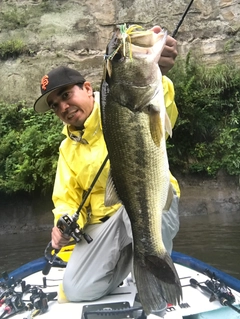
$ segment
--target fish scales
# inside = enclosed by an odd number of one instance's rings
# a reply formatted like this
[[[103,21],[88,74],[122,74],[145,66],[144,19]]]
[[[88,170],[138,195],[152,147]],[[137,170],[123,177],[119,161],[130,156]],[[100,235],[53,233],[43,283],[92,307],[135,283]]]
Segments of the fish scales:
[[[106,120],[110,123],[107,127],[106,134],[108,134],[108,150],[111,155],[111,173],[115,185],[119,185],[118,193],[122,195],[120,197],[125,206],[127,211],[132,222],[136,219],[145,219],[145,223],[153,218],[148,218],[156,215],[160,218],[159,210],[164,206],[165,202],[159,195],[160,190],[159,179],[160,172],[159,171],[161,164],[157,162],[162,159],[160,148],[157,148],[154,143],[146,138],[149,134],[148,123],[148,116],[143,113],[132,113],[117,106],[117,103],[111,103],[112,112],[108,115]],[[170,180],[168,172],[165,177],[167,182]],[[143,133],[140,135],[132,133],[139,131]],[[148,211],[151,212],[150,216],[145,215]],[[159,214],[154,214],[156,209]],[[157,226],[157,232],[159,232],[159,226]],[[124,153],[124,160],[121,160]],[[162,199],[163,203],[158,203]],[[144,200],[149,197],[148,201]],[[127,139],[128,143],[124,143]],[[147,183],[148,187],[144,187]],[[142,224],[144,228],[146,224]],[[116,135],[114,132],[118,132]]]
[[[116,31],[107,48],[107,55],[114,53],[106,63],[103,80],[101,84],[101,108],[103,131],[108,151],[110,161],[111,173],[110,182],[112,179],[117,195],[125,207],[131,222],[134,246],[134,272],[139,298],[146,313],[149,314],[160,309],[163,300],[173,304],[179,302],[182,294],[180,282],[173,263],[164,246],[161,234],[161,224],[162,216],[171,188],[165,138],[165,118],[166,112],[164,102],[161,73],[157,64],[164,42],[164,36],[156,41],[157,45],[155,49],[144,48],[141,52],[141,46],[131,44],[129,29],[123,34]],[[126,34],[129,40],[125,48],[122,39]],[[144,30],[140,35],[145,35]]]

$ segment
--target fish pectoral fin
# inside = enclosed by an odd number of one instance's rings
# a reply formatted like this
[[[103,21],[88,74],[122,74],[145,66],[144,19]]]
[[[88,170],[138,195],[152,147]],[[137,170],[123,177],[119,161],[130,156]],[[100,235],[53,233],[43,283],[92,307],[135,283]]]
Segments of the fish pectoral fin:
[[[167,199],[165,205],[163,209],[163,211],[169,211],[169,210],[171,206],[174,194],[173,192],[173,188],[171,183],[169,183],[169,186]]]
[[[121,200],[120,200],[118,195],[116,191],[116,189],[114,183],[112,179],[111,172],[111,170],[110,170],[107,181],[105,194],[104,205],[107,207],[112,206],[116,204],[121,203]]]
[[[163,136],[163,130],[161,121],[160,114],[159,112],[150,107],[150,128],[151,136],[156,146],[158,147],[160,146],[160,142]]]

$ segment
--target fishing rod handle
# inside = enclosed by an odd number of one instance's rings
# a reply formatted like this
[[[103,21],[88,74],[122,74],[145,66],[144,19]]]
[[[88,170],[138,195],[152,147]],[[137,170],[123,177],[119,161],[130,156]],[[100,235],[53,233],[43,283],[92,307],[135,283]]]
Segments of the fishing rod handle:
[[[54,249],[52,245],[52,242],[50,241],[47,246],[44,252],[44,255],[45,257],[48,261],[43,270],[42,269],[42,273],[44,276],[48,275],[50,271],[54,261],[56,257],[56,254],[61,250],[59,249]],[[53,250],[54,252],[52,255]]]
[[[224,303],[224,305],[229,307],[235,311],[239,313],[240,313],[240,309],[231,304],[229,301],[225,300]]]
[[[225,298],[221,297],[223,298],[219,298],[219,300],[221,304],[221,305],[230,307],[232,309],[239,313],[240,313],[240,309],[231,304],[231,302],[230,302]]]
[[[60,251],[60,249],[53,248],[52,243],[52,241],[50,241],[45,249],[44,254],[44,255],[49,261],[49,256],[53,256],[52,257]],[[54,251],[54,254],[51,253]]]

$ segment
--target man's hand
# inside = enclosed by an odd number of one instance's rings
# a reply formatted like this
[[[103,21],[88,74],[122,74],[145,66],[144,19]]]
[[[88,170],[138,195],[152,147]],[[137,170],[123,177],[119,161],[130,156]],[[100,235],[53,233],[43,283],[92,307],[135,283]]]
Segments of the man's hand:
[[[71,237],[61,233],[61,232],[58,227],[57,228],[56,226],[52,228],[52,234],[51,232],[52,240],[52,247],[55,249],[60,249],[64,246],[67,245],[70,240]]]
[[[158,63],[162,73],[162,75],[166,75],[169,70],[174,66],[175,60],[178,54],[177,51],[177,42],[175,39],[168,35],[167,38],[166,43],[165,45]],[[158,26],[154,26],[152,29],[155,33],[159,33],[162,29]]]

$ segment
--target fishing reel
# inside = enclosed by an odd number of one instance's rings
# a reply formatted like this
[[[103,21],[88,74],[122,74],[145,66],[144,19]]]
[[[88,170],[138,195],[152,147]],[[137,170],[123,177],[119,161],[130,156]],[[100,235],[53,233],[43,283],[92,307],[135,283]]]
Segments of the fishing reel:
[[[76,242],[80,242],[82,238],[83,237],[87,242],[88,243],[92,242],[93,239],[87,234],[82,231],[84,230],[82,230],[77,222],[77,221],[79,217],[77,213],[76,213],[72,216],[70,216],[67,214],[60,217],[57,223],[57,226],[62,233],[68,236],[70,236],[74,238]]]
[[[79,215],[77,211],[73,216],[69,216],[68,214],[61,216],[57,222],[57,226],[61,232],[61,233],[70,237],[73,237],[74,239],[77,243],[81,241],[82,237],[86,240],[88,244],[92,242],[93,239],[81,229],[77,222]],[[57,253],[61,250],[59,249],[53,249],[52,244],[50,241],[46,248],[44,253],[45,257],[48,261],[44,268],[42,272],[44,276],[48,274],[51,268],[54,264],[58,266],[59,267],[66,267],[66,263],[62,259],[57,256]],[[51,252],[54,251],[54,253]]]
[[[5,297],[1,299],[1,306],[3,306],[3,311],[0,317],[1,318],[6,318],[24,310],[25,309],[25,305],[22,299],[22,295],[13,291],[12,292],[8,292],[10,293]]]
[[[32,294],[30,297],[30,303],[27,304],[27,308],[31,310],[35,308],[35,309],[40,310],[44,313],[45,312],[47,311],[48,307],[48,301],[46,295],[42,290],[37,288],[38,287],[34,287],[32,290]]]
[[[235,298],[231,291],[231,290],[224,282],[219,280],[214,273],[207,269],[204,272],[205,276],[206,275],[211,279],[204,282],[205,285],[200,284],[198,281],[192,278],[190,280],[190,285],[195,288],[199,287],[203,293],[206,293],[210,295],[210,297],[209,301],[211,302],[217,300],[218,300],[222,306],[227,306],[239,313],[240,313],[240,309],[239,309],[232,304],[235,302]]]
[[[218,280],[214,273],[213,273],[206,269],[205,274],[211,279],[204,282],[207,287],[212,293],[214,297],[218,297],[217,298],[223,306],[227,303],[233,304],[235,302],[235,298],[230,289],[228,286],[226,286],[224,282]]]
[[[30,303],[29,303],[25,306],[25,310],[31,310],[35,309],[35,311],[40,311],[38,312],[45,313],[48,309],[48,302],[54,300],[54,299],[57,295],[57,292],[55,292],[47,293],[47,294],[37,287],[33,287],[31,290]]]
[[[68,214],[61,216],[57,222],[57,226],[61,233],[70,237],[73,237],[76,242],[77,243],[81,241],[82,237],[88,242],[86,243],[91,243],[93,239],[81,229],[77,222],[79,215],[77,211],[73,216],[69,216]],[[66,267],[66,262],[64,262],[61,258],[57,256],[57,253],[61,250],[59,249],[54,249],[51,242],[50,241],[46,248],[44,253],[45,257],[48,261],[44,268],[42,272],[44,276],[48,274],[50,270],[53,265],[57,265],[59,267]]]
[[[14,312],[18,312],[22,310],[24,310],[25,305],[22,299],[22,295],[17,293],[14,293],[14,294],[10,296],[8,301],[6,303],[7,305],[13,309],[14,309]]]
[[[4,280],[5,281],[0,283],[0,307],[2,307],[3,311],[0,317],[1,318],[6,318],[24,310],[25,308],[25,304],[22,299],[23,293],[26,291],[23,289],[30,287],[30,285],[25,285],[25,281],[20,280],[22,279],[17,280],[16,281],[14,277],[9,277],[7,271],[2,274]],[[21,292],[17,291],[15,291],[15,288],[20,285],[21,283],[22,290]]]

